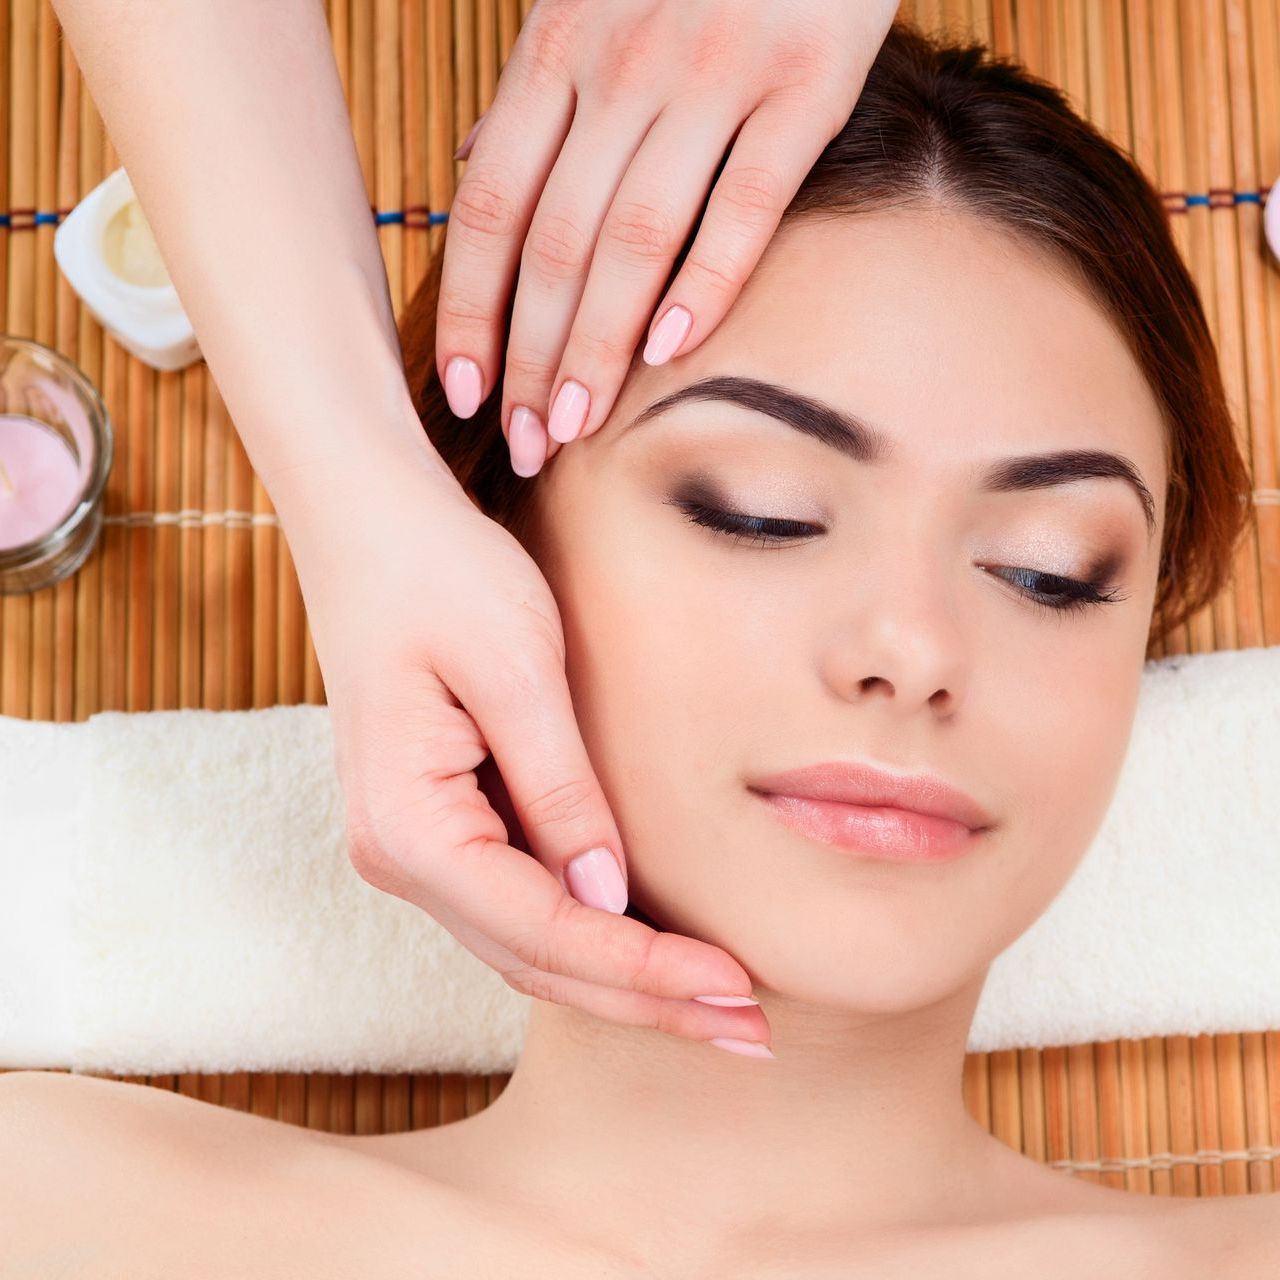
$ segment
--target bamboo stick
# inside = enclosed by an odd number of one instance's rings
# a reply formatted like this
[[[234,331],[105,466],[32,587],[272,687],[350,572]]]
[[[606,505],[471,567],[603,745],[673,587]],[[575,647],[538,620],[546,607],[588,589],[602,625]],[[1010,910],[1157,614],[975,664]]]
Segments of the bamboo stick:
[[[400,66],[402,122],[401,190],[399,198],[405,215],[401,285],[401,305],[413,296],[427,269],[429,242],[422,229],[428,225],[427,142],[426,30],[424,7],[418,0],[403,0],[401,15]]]
[[[35,337],[36,244],[32,226],[37,197],[36,183],[37,47],[38,0],[13,0],[9,51],[10,95],[9,207],[13,216],[13,228],[8,235],[7,332],[26,337]],[[31,716],[32,598],[28,593],[0,597],[0,715]]]
[[[1242,455],[1248,460],[1251,454],[1249,408],[1245,362],[1244,306],[1241,294],[1241,229],[1247,216],[1236,205],[1233,192],[1238,188],[1232,135],[1233,105],[1228,79],[1228,57],[1224,0],[1205,0],[1201,10],[1205,40],[1199,61],[1203,64],[1206,94],[1209,105],[1206,120],[1211,208],[1208,213],[1213,243],[1213,280],[1219,323],[1217,338],[1218,357]],[[1262,642],[1261,570],[1256,526],[1251,526],[1239,545],[1230,587],[1220,595],[1216,605],[1217,648],[1255,647]]]
[[[76,645],[73,714],[76,720],[84,719],[102,707],[101,677],[102,589],[105,530],[92,554],[74,577],[76,582]],[[74,95],[79,104],[76,199],[96,186],[105,172],[105,136],[101,119],[76,67]],[[72,304],[76,328],[76,360],[95,387],[102,387],[103,336],[101,328],[76,298]]]
[[[379,213],[398,211],[403,207],[404,192],[401,89],[400,68],[401,35],[400,26],[400,0],[376,0],[374,42],[375,76],[374,114],[376,145],[374,155],[374,180],[375,202]],[[405,230],[402,224],[386,221],[376,229],[388,278],[393,313],[398,316],[402,309],[404,297],[403,267]]]
[[[56,187],[53,207],[60,217],[77,201],[80,139],[80,88],[78,71],[68,46],[59,39],[57,149]],[[65,723],[77,719],[76,693],[79,675],[79,657],[77,639],[81,632],[79,605],[82,582],[79,574],[74,574],[55,587],[55,641],[57,653],[52,719]],[[53,345],[73,360],[78,360],[78,296],[60,271],[56,273],[56,319]]]
[[[203,707],[203,652],[205,596],[204,563],[208,534],[198,523],[185,523],[178,531],[180,558],[180,583],[178,620],[179,670],[179,705],[184,708]],[[207,390],[210,379],[207,366],[200,361],[181,372],[182,399],[181,416],[181,465],[179,510],[197,512],[203,508],[206,417],[208,410]]]
[[[225,627],[226,603],[227,531],[223,523],[211,523],[204,527],[201,568],[203,579],[202,707],[214,710],[230,709],[226,679],[226,642]],[[201,510],[217,513],[227,508],[226,467],[227,438],[231,430],[226,408],[211,376],[207,382]]]
[[[141,525],[125,529],[126,567],[126,637],[124,710],[142,711],[151,710],[152,650],[152,603],[151,593],[154,529]],[[124,355],[126,428],[130,443],[125,480],[125,511],[144,513],[153,510],[154,428],[153,390],[156,372],[131,355]]]
[[[1280,492],[1280,272],[1270,258],[1262,227],[1262,198],[1256,203],[1246,200],[1237,206],[1247,392],[1247,409],[1254,491]],[[1249,195],[1280,179],[1280,85],[1266,69],[1280,66],[1280,5],[1250,0],[1230,0],[1227,9],[1227,44],[1235,165],[1239,190]],[[1261,644],[1280,643],[1280,503],[1252,502],[1261,573]]]

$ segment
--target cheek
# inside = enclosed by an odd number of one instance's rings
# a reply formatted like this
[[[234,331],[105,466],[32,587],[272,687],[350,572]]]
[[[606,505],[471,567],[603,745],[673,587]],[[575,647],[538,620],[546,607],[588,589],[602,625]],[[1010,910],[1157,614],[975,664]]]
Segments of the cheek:
[[[991,897],[983,911],[998,934],[998,950],[1011,943],[1044,912],[1075,871],[1106,816],[1127,751],[1141,682],[1142,646],[1138,637],[1127,647],[1110,635],[1095,644],[1062,650],[1053,663],[1027,660],[1021,671],[1007,667],[988,676],[994,683],[985,703],[992,711],[991,762],[1004,761],[991,771],[1009,799],[1007,828],[1001,856],[986,887]]]
[[[743,856],[741,773],[771,757],[759,748],[777,734],[795,665],[795,603],[780,598],[765,612],[743,604],[755,594],[715,544],[705,544],[669,511],[627,511],[614,507],[578,510],[581,537],[563,529],[552,581],[565,631],[567,671],[579,727],[624,839],[633,898],[667,927],[699,937],[726,917],[727,863]]]

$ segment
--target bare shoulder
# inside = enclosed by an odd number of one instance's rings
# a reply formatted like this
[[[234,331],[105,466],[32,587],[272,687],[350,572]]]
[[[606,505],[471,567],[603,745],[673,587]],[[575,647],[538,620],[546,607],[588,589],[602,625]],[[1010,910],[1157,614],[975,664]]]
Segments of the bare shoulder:
[[[91,1076],[48,1071],[19,1071],[0,1074],[0,1142],[6,1152],[20,1150],[30,1172],[56,1164],[60,1178],[73,1171],[92,1177],[108,1162],[113,1175],[167,1177],[197,1167],[212,1172],[234,1168],[239,1175],[278,1160],[296,1159],[335,1145],[331,1136],[222,1107],[164,1089]]]
[[[411,1276],[418,1280],[472,1273],[479,1263],[503,1270],[532,1250],[555,1266],[557,1250],[535,1224],[520,1221],[416,1171],[363,1151],[351,1141],[143,1085],[55,1072],[23,1071],[0,1074],[0,1201],[6,1209],[4,1280],[45,1280],[51,1275],[162,1280],[251,1275],[257,1280],[292,1280],[305,1273],[330,1277]],[[569,1264],[547,1275],[581,1275]]]
[[[1159,1277],[1163,1280],[1198,1280],[1207,1275],[1219,1280],[1251,1280],[1275,1274],[1276,1259],[1280,1252],[1280,1195],[1182,1196],[1148,1195],[1088,1184],[1095,1197],[1062,1219],[1064,1245],[1073,1227],[1082,1239],[1096,1241],[1098,1266],[1103,1266],[1107,1249],[1133,1260],[1127,1275]]]
[[[169,1274],[202,1275],[180,1251],[209,1247],[209,1261],[226,1262],[228,1224],[246,1246],[269,1250],[266,1222],[280,1223],[294,1208],[292,1191],[313,1178],[323,1186],[339,1155],[324,1136],[150,1086],[59,1072],[23,1071],[0,1074],[0,1201],[6,1205],[6,1279],[73,1273],[84,1277],[129,1275],[144,1280]],[[246,1274],[272,1275],[261,1253]]]
[[[1168,1243],[1184,1270],[1169,1274],[1212,1275],[1218,1280],[1244,1280],[1275,1275],[1280,1257],[1280,1193],[1259,1193],[1200,1197],[1160,1197],[1170,1203],[1166,1219]]]

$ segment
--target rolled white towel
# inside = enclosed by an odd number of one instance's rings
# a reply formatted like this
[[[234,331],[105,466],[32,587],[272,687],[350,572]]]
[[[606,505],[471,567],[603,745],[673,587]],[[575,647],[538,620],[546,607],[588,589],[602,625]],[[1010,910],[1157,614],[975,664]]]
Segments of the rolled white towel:
[[[70,1067],[117,1073],[256,1070],[497,1072],[515,1066],[530,1005],[424,912],[365,883],[349,864],[327,707],[302,704],[247,711],[104,712],[72,725],[0,717],[0,1067]],[[1280,646],[1171,658],[1147,664],[1130,747],[1107,818],[1077,871],[1044,914],[992,963],[967,1044],[973,1052],[1144,1036],[1280,1029]]]

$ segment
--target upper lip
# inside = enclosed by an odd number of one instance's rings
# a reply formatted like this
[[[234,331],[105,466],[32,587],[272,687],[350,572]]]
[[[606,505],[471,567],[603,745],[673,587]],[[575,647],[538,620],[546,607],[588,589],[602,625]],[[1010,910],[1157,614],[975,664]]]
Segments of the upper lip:
[[[811,765],[757,779],[749,783],[750,789],[762,792],[830,800],[865,806],[894,807],[959,822],[975,830],[992,826],[992,818],[971,796],[935,776],[926,774],[904,775],[891,773],[869,764],[836,761]]]

